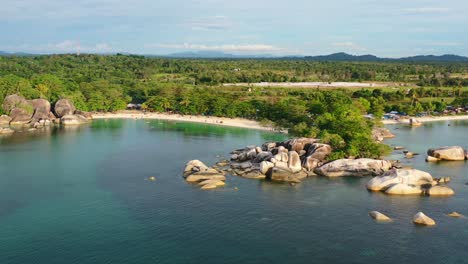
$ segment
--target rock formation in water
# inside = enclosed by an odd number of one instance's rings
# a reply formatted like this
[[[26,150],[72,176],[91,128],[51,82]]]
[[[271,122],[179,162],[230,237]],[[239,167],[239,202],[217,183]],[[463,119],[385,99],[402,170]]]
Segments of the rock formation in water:
[[[53,109],[48,101],[44,99],[39,99],[27,100],[23,97],[15,94],[6,96],[2,105],[3,109],[8,115],[2,115],[0,118],[0,125],[1,129],[0,134],[11,134],[13,130],[8,127],[23,128],[29,128],[33,130],[50,126],[51,124],[76,125],[87,123],[93,116],[89,113],[77,110],[76,110],[73,104],[67,99],[60,99],[55,105]]]
[[[210,189],[214,189],[223,185],[224,187],[226,178],[223,171],[208,167],[202,162],[198,160],[190,160],[186,165],[184,169],[183,175],[186,181],[192,183],[197,183],[204,190]]]
[[[381,213],[377,211],[371,211],[369,214],[371,217],[377,221],[391,221],[391,218],[390,218],[384,214]]]
[[[446,185],[441,185],[447,181],[440,179],[438,180],[433,178],[429,173],[414,169],[398,169],[394,168],[379,176],[375,177],[368,182],[366,186],[369,191],[381,191],[393,195],[422,195],[424,194],[430,196],[449,196],[454,195],[454,191]]]
[[[413,218],[413,223],[420,225],[424,225],[431,226],[436,224],[436,222],[431,218],[427,216],[423,213],[422,212],[418,212]]]
[[[429,149],[427,152],[428,157],[427,157],[426,161],[462,161],[468,158],[466,154],[466,152],[462,147],[458,146],[445,146],[447,147],[433,148]]]

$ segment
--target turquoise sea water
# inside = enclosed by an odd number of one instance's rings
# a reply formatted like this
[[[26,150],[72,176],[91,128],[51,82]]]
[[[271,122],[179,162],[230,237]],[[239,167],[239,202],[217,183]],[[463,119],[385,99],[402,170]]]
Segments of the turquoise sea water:
[[[468,164],[464,162],[433,164],[424,163],[424,154],[407,161],[399,151],[390,156],[432,173],[435,177],[452,176],[451,186],[457,194],[450,198],[404,197],[389,196],[366,191],[365,185],[369,178],[308,178],[301,184],[293,186],[228,176],[226,188],[209,191],[202,191],[182,180],[181,171],[188,160],[199,159],[210,165],[228,154],[233,149],[270,140],[279,140],[285,136],[260,131],[185,123],[135,120],[98,120],[89,125],[73,129],[53,129],[46,132],[22,133],[0,139],[0,263],[70,264],[101,263],[400,263],[468,263],[468,219],[451,219],[445,215],[455,210],[468,216]],[[407,146],[410,151],[424,153],[430,147],[446,145],[460,145],[467,147],[468,121],[431,123],[415,129],[398,126],[388,127],[398,136],[388,144]],[[423,211],[437,221],[436,227],[420,227],[412,225],[411,218],[417,211]],[[392,217],[394,221],[390,223],[376,223],[367,215],[370,210],[378,210]],[[150,175],[158,179],[154,182],[146,180]]]

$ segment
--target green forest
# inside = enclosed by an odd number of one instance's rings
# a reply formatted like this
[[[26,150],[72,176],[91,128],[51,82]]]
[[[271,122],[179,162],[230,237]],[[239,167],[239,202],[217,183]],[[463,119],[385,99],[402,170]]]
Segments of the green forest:
[[[316,62],[302,59],[171,59],[117,54],[113,55],[58,55],[15,57],[0,57],[0,98],[13,94],[19,94],[28,99],[41,98],[49,100],[52,104],[61,98],[68,98],[79,110],[97,112],[110,112],[125,109],[128,103],[142,104],[142,110],[184,114],[240,117],[275,123],[278,127],[289,128],[292,135],[319,137],[333,145],[336,157],[353,156],[378,156],[387,151],[384,145],[373,142],[370,138],[372,127],[380,123],[364,119],[363,114],[373,114],[378,121],[387,111],[398,111],[413,115],[423,112],[443,112],[448,105],[463,106],[468,105],[468,63],[435,63],[367,62]],[[265,82],[306,82],[310,81],[333,82],[364,82],[368,81],[395,84],[384,88],[367,89],[353,88],[328,89],[304,88],[252,87],[248,83]],[[242,86],[224,86],[225,83],[246,83]]]

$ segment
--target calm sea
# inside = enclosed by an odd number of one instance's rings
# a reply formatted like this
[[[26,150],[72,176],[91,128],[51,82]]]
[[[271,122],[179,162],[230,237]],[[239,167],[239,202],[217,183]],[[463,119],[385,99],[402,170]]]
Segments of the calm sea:
[[[348,178],[330,179],[318,177],[310,178],[295,186],[246,179],[230,176],[225,187],[212,191],[202,191],[184,181],[180,174],[187,160],[199,159],[210,165],[223,158],[228,158],[230,150],[248,145],[283,139],[284,135],[252,130],[173,122],[133,120],[98,120],[89,125],[73,129],[51,129],[46,132],[18,133],[10,137],[0,138],[0,264],[30,264],[146,263],[393,263],[468,263],[468,219],[449,218],[445,215],[455,210],[468,216],[468,164],[464,162],[430,164],[424,163],[424,155],[406,161],[401,152],[396,152],[390,157],[431,173],[436,177],[450,175],[456,195],[450,198],[400,197],[368,192],[364,187],[369,178]],[[434,122],[415,129],[399,126],[388,126],[398,137],[387,142],[393,145],[403,145],[411,151],[424,154],[431,146],[460,145],[467,148],[468,122]],[[438,221],[436,227],[419,227],[412,224],[411,219],[420,210]],[[390,223],[376,223],[367,215],[370,210],[378,210],[395,219]],[[154,175],[157,180],[153,182],[146,179]]]

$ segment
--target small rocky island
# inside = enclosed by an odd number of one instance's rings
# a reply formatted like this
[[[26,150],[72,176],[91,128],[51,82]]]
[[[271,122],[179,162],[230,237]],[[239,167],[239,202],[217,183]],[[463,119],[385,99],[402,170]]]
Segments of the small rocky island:
[[[0,116],[0,134],[11,134],[20,129],[27,129],[31,131],[47,127],[53,124],[68,125],[78,125],[86,123],[93,118],[91,114],[76,109],[72,102],[66,99],[61,99],[56,102],[53,107],[50,102],[44,99],[39,99],[27,100],[23,97],[19,95],[14,94],[5,97],[2,107],[4,112],[9,114]]]
[[[225,160],[210,168],[198,160],[188,162],[184,170],[184,176],[187,182],[198,183],[202,186],[209,186],[202,189],[212,189],[224,185],[226,180],[225,175],[234,175],[246,178],[298,184],[308,177],[374,177],[366,184],[368,191],[377,191],[392,195],[415,195],[438,196],[450,196],[456,194],[447,184],[451,178],[435,178],[426,172],[410,168],[402,168],[394,161],[364,158],[355,159],[351,158],[330,161],[328,157],[332,154],[332,146],[320,142],[320,140],[311,138],[295,138],[281,142],[266,142],[260,146],[250,146],[232,151],[230,161]]]

